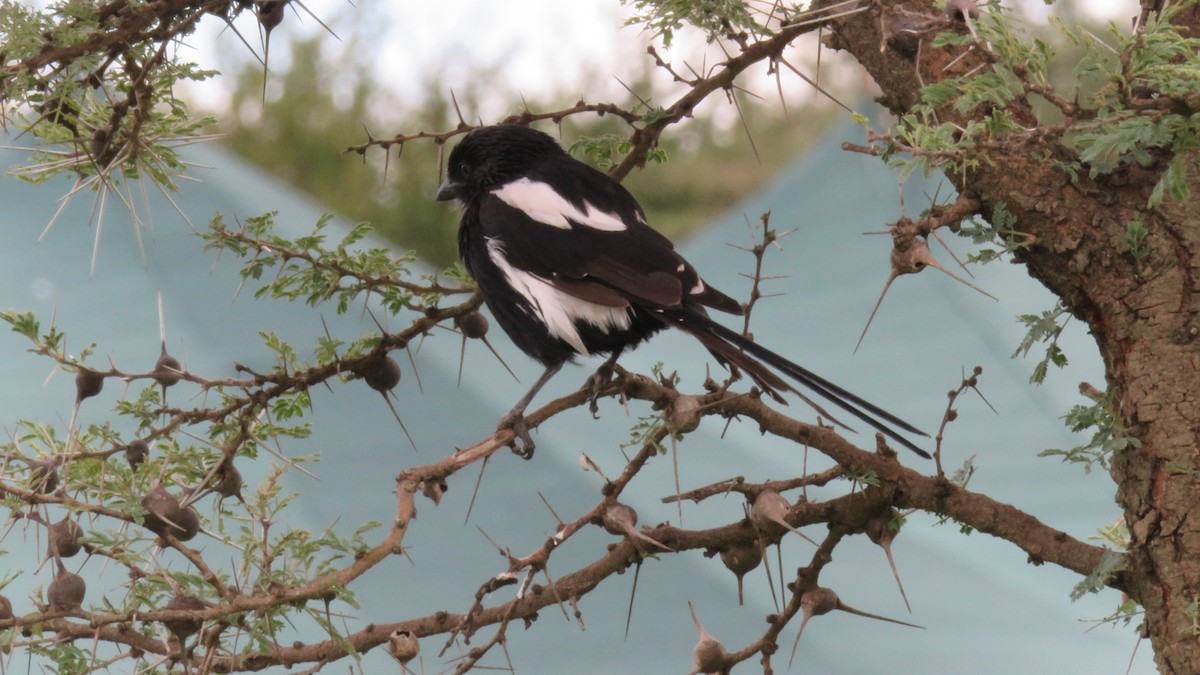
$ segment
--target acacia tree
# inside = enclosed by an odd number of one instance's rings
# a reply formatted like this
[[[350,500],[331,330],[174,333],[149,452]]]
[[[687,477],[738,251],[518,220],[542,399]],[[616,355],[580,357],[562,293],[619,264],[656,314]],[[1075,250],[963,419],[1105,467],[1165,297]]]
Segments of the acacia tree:
[[[344,308],[370,295],[405,325],[350,343],[323,341],[309,364],[278,342],[279,368],[224,377],[188,372],[166,353],[150,373],[98,366],[66,351],[62,333],[28,313],[9,311],[3,317],[44,356],[76,374],[77,407],[111,380],[142,385],[117,406],[118,423],[57,434],[30,422],[6,448],[0,490],[12,515],[46,528],[57,573],[43,601],[26,611],[0,600],[6,648],[43,655],[71,673],[129,658],[154,668],[228,672],[297,665],[315,668],[381,646],[406,663],[418,637],[480,638],[455,666],[464,672],[503,642],[511,621],[532,619],[544,607],[590,593],[650,552],[666,557],[692,549],[719,553],[732,565],[782,533],[754,519],[696,531],[667,525],[638,532],[620,502],[623,491],[668,438],[691,433],[702,416],[738,417],[830,457],[832,470],[759,484],[731,481],[680,495],[696,501],[735,490],[760,503],[780,492],[842,476],[869,477],[868,486],[822,502],[788,503],[780,516],[791,526],[824,523],[829,533],[787,588],[788,600],[758,639],[730,650],[702,639],[695,652],[696,672],[723,672],[748,659],[771,672],[780,632],[797,618],[837,604],[818,581],[838,544],[857,534],[881,537],[900,509],[944,515],[1084,577],[1089,585],[1120,589],[1136,604],[1162,672],[1200,673],[1200,646],[1195,637],[1200,534],[1187,516],[1195,508],[1200,397],[1198,370],[1200,230],[1196,222],[1200,8],[1145,0],[1130,29],[1114,29],[1104,38],[1063,26],[1078,48],[1069,82],[1057,82],[1054,49],[1019,32],[1001,6],[951,0],[946,8],[923,0],[815,2],[805,5],[635,0],[633,20],[665,39],[690,24],[723,44],[728,59],[700,73],[685,69],[650,50],[650,57],[687,89],[668,105],[578,102],[558,110],[523,112],[506,121],[521,124],[593,114],[612,115],[627,124],[626,137],[592,146],[614,158],[610,174],[620,179],[654,155],[660,137],[709,97],[731,91],[752,65],[787,71],[784,48],[821,27],[827,46],[850,54],[873,79],[897,122],[888,133],[868,128],[869,143],[847,149],[881,156],[902,171],[943,171],[959,192],[951,201],[891,224],[897,274],[925,267],[926,239],[941,229],[965,232],[999,247],[1060,298],[1060,309],[1030,322],[1029,344],[1047,343],[1045,365],[1063,361],[1053,340],[1068,315],[1086,322],[1105,362],[1107,387],[1070,418],[1080,429],[1095,427],[1095,441],[1066,458],[1109,466],[1128,529],[1124,551],[1081,542],[947,478],[939,462],[932,476],[902,466],[886,446],[858,448],[832,430],[785,416],[740,382],[710,383],[704,391],[681,392],[669,378],[618,371],[602,394],[647,402],[662,414],[642,430],[641,446],[591,509],[527,555],[509,554],[507,571],[483,582],[462,614],[437,612],[341,632],[328,620],[329,640],[289,643],[276,635],[288,617],[307,612],[307,601],[349,599],[359,576],[403,551],[420,499],[436,500],[457,473],[513,443],[512,431],[501,429],[470,447],[398,472],[396,518],[382,534],[361,531],[351,538],[267,535],[286,502],[274,476],[246,502],[207,500],[207,494],[239,495],[238,465],[278,438],[305,433],[290,418],[303,414],[311,387],[361,378],[383,393],[395,386],[400,367],[391,355],[444,323],[477,329],[480,300],[461,273],[433,279],[410,271],[411,260],[357,247],[363,229],[331,245],[318,235],[291,242],[273,233],[269,216],[232,228],[216,218],[205,236],[210,247],[243,255],[247,280],[268,277],[261,292]],[[76,192],[90,189],[120,202],[126,182],[138,176],[169,187],[184,168],[172,146],[204,128],[171,93],[175,82],[211,76],[186,62],[175,46],[203,21],[234,21],[251,14],[267,31],[282,20],[288,1],[112,0],[100,3],[63,2],[41,10],[7,2],[0,7],[4,48],[0,71],[7,116],[41,141],[24,176],[76,175]],[[529,591],[560,545],[593,522],[625,538],[592,563]],[[82,548],[128,570],[132,592],[97,598],[60,561]],[[233,516],[259,525],[227,536],[245,555],[228,566],[188,544],[202,526],[219,533]],[[418,141],[442,145],[472,128],[461,120],[442,132],[401,132],[351,149],[369,155]],[[194,387],[218,403],[195,409],[168,405],[162,392],[171,385]],[[581,391],[552,401],[528,415],[532,427],[590,401]],[[153,545],[175,551],[187,571],[172,570],[134,554]],[[506,601],[495,592],[514,582],[522,592]],[[290,557],[312,563],[284,569],[272,562]]]

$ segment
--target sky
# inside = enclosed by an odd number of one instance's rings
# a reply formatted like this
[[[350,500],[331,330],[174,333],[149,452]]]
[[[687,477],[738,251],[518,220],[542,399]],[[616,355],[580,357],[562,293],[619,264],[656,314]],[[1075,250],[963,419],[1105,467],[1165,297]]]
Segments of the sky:
[[[481,71],[490,71],[499,96],[509,105],[514,92],[536,95],[579,88],[579,92],[619,95],[621,84],[640,72],[650,37],[624,24],[635,10],[619,0],[508,0],[451,0],[447,2],[354,3],[343,0],[307,0],[304,4],[312,14],[293,6],[272,36],[271,58],[278,67],[285,67],[287,49],[280,49],[288,38],[314,35],[326,24],[341,38],[340,48],[330,45],[329,58],[363,60],[388,87],[394,105],[418,102],[428,86],[427,75],[437,73],[437,84],[453,91],[472,88]],[[209,20],[192,42],[201,65],[227,68],[250,58],[238,38],[222,25]],[[683,34],[669,50],[662,50],[673,63],[715,61],[721,53],[696,34]],[[1136,0],[1081,0],[1075,4],[1094,18],[1123,21],[1136,13]],[[228,99],[227,84],[219,78],[187,89],[186,94],[218,108]],[[1042,0],[1006,0],[1005,6],[1018,8],[1032,22],[1042,21],[1050,10]],[[257,23],[247,14],[235,24],[244,37],[261,52]],[[773,93],[775,79],[752,75],[741,79]],[[812,95],[811,88],[794,78],[784,84],[799,96]],[[816,53],[811,44],[804,53]]]
[[[446,88],[466,88],[470,76],[481,68],[495,68],[504,87],[535,93],[569,87],[590,68],[613,63],[636,42],[634,29],[622,30],[624,15],[617,0],[573,0],[567,3],[550,0],[519,0],[501,3],[472,0],[446,2],[358,3],[354,7],[343,0],[310,0],[304,4],[339,36],[344,47],[338,57],[369,59],[375,71],[400,101],[422,97],[425,73],[440,72]],[[193,41],[200,64],[217,68],[246,61],[246,54],[239,40],[220,24],[207,22]],[[271,38],[277,45],[289,38],[310,36],[324,28],[306,11],[291,11]],[[226,87],[219,79],[189,90],[206,101],[218,103],[227,98]],[[249,42],[262,52],[257,28],[249,16],[235,24]],[[272,50],[272,58],[278,63],[286,57],[286,49]]]

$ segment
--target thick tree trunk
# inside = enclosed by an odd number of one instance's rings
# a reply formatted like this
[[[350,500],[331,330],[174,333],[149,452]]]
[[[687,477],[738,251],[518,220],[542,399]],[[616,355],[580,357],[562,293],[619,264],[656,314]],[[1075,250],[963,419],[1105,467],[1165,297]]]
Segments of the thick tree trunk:
[[[1127,567],[1117,583],[1145,608],[1145,628],[1163,673],[1200,673],[1200,180],[1200,166],[1190,166],[1191,197],[1184,203],[1169,201],[1159,209],[1147,210],[1147,200],[1165,165],[1165,160],[1149,167],[1129,166],[1093,181],[1083,173],[1074,181],[1048,161],[1037,161],[1029,143],[990,151],[991,161],[972,173],[948,176],[962,192],[977,199],[984,215],[1001,203],[1018,219],[1014,229],[1031,235],[1031,247],[1016,254],[1032,275],[1059,296],[1072,314],[1087,322],[1102,354],[1114,410],[1125,432],[1142,442],[1115,457],[1111,472],[1132,538]],[[930,48],[906,49],[888,43],[881,29],[900,10],[937,17],[938,13],[929,2],[886,2],[871,11],[844,20],[835,28],[832,45],[854,54],[883,90],[880,101],[899,115],[916,103],[921,86],[979,65],[970,55],[946,67],[960,52]],[[1148,232],[1136,257],[1127,241],[1128,224],[1139,218]],[[1029,126],[1033,119],[1027,101],[1017,100],[1009,112]],[[1182,21],[1198,21],[1200,10],[1183,13]]]
[[[1091,323],[1106,363],[1110,388],[1115,392],[1119,415],[1129,432],[1142,440],[1141,448],[1124,453],[1113,463],[1112,474],[1118,485],[1117,497],[1133,537],[1126,581],[1129,589],[1146,610],[1146,626],[1161,671],[1169,673],[1200,673],[1200,507],[1200,316],[1200,211],[1194,198],[1187,204],[1175,204],[1148,216],[1152,253],[1141,271],[1110,291],[1097,285],[1088,288],[1097,299],[1098,315]],[[1200,194],[1200,186],[1193,180],[1192,195]]]

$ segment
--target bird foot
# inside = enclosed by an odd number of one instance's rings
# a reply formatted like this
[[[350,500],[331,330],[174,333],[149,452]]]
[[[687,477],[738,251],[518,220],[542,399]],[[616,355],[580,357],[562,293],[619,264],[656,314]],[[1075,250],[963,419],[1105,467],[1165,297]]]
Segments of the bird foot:
[[[599,415],[598,400],[604,389],[611,381],[615,370],[614,364],[606,361],[592,374],[588,377],[581,390],[588,392],[589,396],[589,409],[594,419],[599,419]]]
[[[498,424],[497,430],[511,430],[514,434],[513,438],[508,444],[512,452],[523,459],[528,460],[532,458],[536,445],[530,436],[528,424],[522,410],[512,410],[503,417]]]

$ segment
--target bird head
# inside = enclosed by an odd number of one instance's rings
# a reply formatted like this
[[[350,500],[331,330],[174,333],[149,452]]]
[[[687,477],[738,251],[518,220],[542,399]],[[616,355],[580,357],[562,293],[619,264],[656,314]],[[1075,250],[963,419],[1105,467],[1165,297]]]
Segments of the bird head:
[[[439,188],[436,198],[439,202],[454,199],[466,202],[476,198],[483,192],[525,175],[531,167],[543,160],[566,153],[550,135],[528,127],[506,124],[475,129],[466,135],[450,154],[446,179]]]

